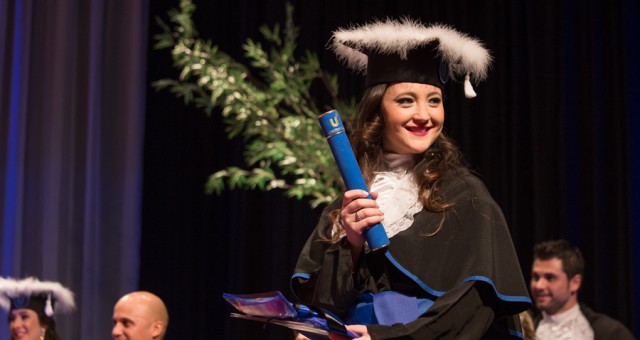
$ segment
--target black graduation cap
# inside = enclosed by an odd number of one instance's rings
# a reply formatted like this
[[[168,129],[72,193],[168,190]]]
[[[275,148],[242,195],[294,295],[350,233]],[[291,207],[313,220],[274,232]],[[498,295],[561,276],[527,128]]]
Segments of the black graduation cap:
[[[4,278],[0,277],[0,307],[6,310],[11,311],[15,309],[30,309],[48,316],[52,317],[55,311],[69,311],[75,308],[74,296],[71,291],[57,282],[45,281],[40,281],[36,278],[30,277],[21,280],[10,278]]]
[[[464,80],[465,94],[469,99],[476,95],[470,82],[477,83],[485,79],[492,60],[490,53],[479,41],[455,30],[448,26],[437,24],[427,26],[415,20],[406,18],[398,20],[379,21],[346,29],[340,29],[334,32],[331,43],[334,53],[350,68],[359,73],[366,74],[366,87],[383,83],[402,82],[412,82],[429,84],[442,88],[450,78],[459,81]]]

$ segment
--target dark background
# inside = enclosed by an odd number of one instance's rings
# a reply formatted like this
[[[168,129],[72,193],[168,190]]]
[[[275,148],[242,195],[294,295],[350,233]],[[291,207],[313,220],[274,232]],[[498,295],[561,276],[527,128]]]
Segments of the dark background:
[[[428,22],[446,23],[483,41],[495,60],[487,81],[476,87],[477,99],[464,100],[461,85],[448,87],[446,131],[456,140],[505,213],[527,282],[534,242],[565,237],[582,249],[588,266],[580,298],[597,310],[618,318],[637,333],[640,304],[634,287],[639,285],[637,262],[638,195],[638,141],[631,128],[638,125],[638,63],[639,9],[636,1],[342,1],[294,1],[294,22],[300,27],[299,54],[308,49],[317,53],[325,70],[340,75],[341,96],[356,96],[363,90],[362,78],[348,74],[325,47],[334,29],[379,18],[408,16]],[[242,165],[243,144],[238,140],[228,140],[221,119],[215,113],[209,117],[166,92],[148,89],[146,103],[140,272],[140,288],[153,291],[165,299],[172,315],[168,339],[283,339],[290,333],[277,327],[265,330],[257,323],[229,318],[230,307],[222,300],[222,292],[245,293],[279,290],[290,296],[288,283],[298,253],[321,212],[310,208],[306,201],[285,198],[282,192],[228,191],[219,196],[204,195],[203,186],[208,175],[228,165]],[[243,62],[242,45],[248,37],[260,40],[259,26],[284,22],[284,1],[193,1],[197,6],[194,20],[202,38],[210,39],[224,51]],[[166,77],[177,78],[168,50],[155,51],[149,38],[147,83]],[[149,14],[166,18],[166,11],[178,1],[150,1]],[[150,20],[149,37],[160,29]]]

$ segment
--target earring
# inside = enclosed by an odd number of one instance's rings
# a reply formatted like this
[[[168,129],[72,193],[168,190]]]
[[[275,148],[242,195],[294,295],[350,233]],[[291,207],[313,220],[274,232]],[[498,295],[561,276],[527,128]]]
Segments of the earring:
[[[41,333],[40,340],[44,340],[45,338],[46,329],[42,328],[41,331]]]

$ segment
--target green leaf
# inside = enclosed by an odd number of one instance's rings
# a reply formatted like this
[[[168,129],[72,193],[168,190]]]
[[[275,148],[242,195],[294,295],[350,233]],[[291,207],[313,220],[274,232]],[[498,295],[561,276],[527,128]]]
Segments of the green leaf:
[[[220,171],[216,172],[209,176],[206,182],[205,187],[205,192],[209,194],[215,193],[216,194],[221,194],[225,186],[224,180],[228,175],[228,173],[225,169]]]
[[[311,51],[297,52],[298,29],[293,23],[293,5],[286,3],[286,20],[283,26],[276,24],[270,28],[264,25],[259,28],[264,43],[248,38],[242,46],[247,65],[224,53],[209,39],[200,38],[192,19],[195,7],[190,0],[181,0],[179,8],[168,11],[168,20],[155,19],[162,32],[154,36],[155,48],[169,50],[175,66],[180,72],[177,79],[161,79],[151,83],[156,90],[166,90],[184,99],[185,105],[194,105],[208,114],[215,112],[222,115],[227,138],[241,138],[245,143],[244,162],[248,169],[229,167],[211,174],[205,184],[205,192],[219,194],[227,189],[264,190],[282,190],[286,195],[300,199],[308,198],[313,207],[328,203],[344,189],[335,163],[317,122],[320,108],[339,108],[346,126],[355,111],[355,99],[344,100],[338,97],[338,78],[321,68],[317,55]],[[330,102],[318,102],[318,89],[329,94]]]

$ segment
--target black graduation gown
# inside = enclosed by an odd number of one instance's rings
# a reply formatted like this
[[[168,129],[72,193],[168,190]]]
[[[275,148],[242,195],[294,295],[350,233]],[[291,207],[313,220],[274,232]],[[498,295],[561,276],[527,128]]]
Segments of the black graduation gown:
[[[374,339],[482,338],[522,336],[517,314],[529,308],[531,303],[506,222],[500,209],[480,180],[466,169],[457,169],[443,179],[441,191],[445,201],[455,204],[447,213],[443,227],[433,236],[426,236],[437,228],[442,215],[423,210],[414,216],[414,224],[408,229],[393,236],[387,250],[362,255],[355,274],[348,242],[344,238],[335,243],[330,243],[332,223],[328,216],[329,212],[340,207],[340,198],[325,209],[316,228],[302,250],[292,277],[292,289],[299,302],[327,309],[344,318],[359,294],[366,292],[376,293],[391,290],[408,295],[435,300],[434,304],[416,320],[405,325],[397,324],[392,326],[368,325],[368,332]]]

